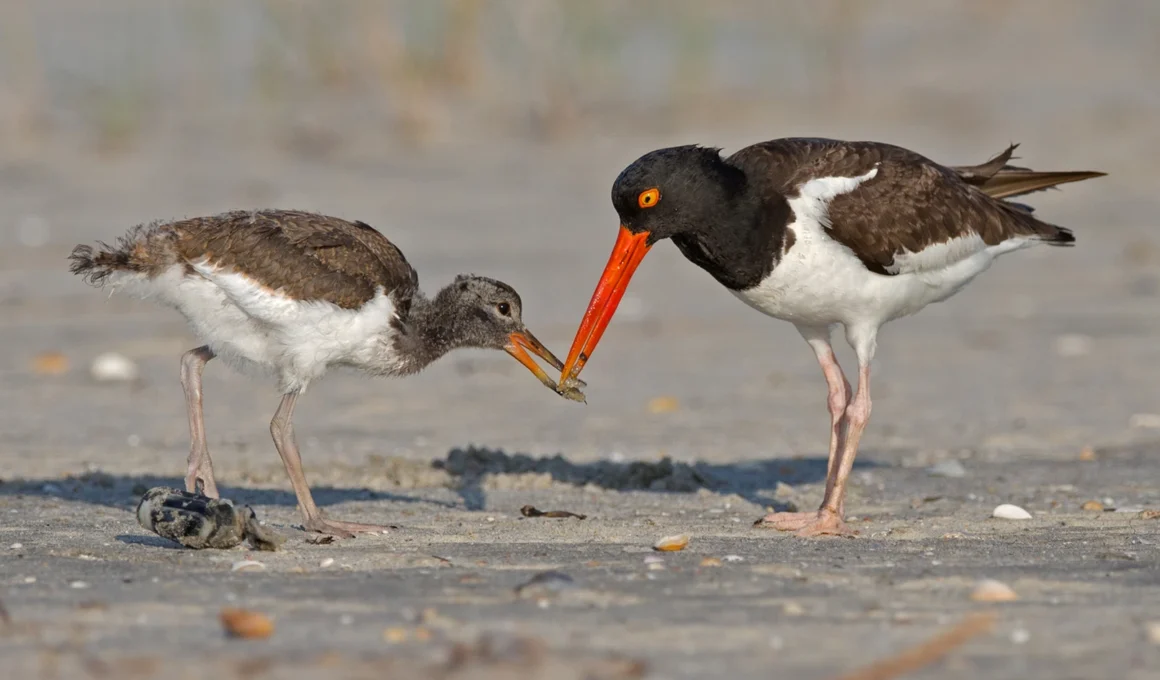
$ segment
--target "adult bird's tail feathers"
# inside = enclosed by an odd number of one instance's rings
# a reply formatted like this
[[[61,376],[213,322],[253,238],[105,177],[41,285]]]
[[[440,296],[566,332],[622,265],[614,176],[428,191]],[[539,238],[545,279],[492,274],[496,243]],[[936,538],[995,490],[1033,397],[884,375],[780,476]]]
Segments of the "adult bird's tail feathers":
[[[1006,150],[982,164],[971,166],[950,166],[963,180],[975,186],[993,198],[1004,199],[1053,188],[1062,184],[1105,176],[1106,173],[1095,171],[1036,171],[1029,168],[1011,165],[1009,163],[1018,144],[1011,144]],[[1029,206],[1016,204],[1020,209],[1029,210]]]

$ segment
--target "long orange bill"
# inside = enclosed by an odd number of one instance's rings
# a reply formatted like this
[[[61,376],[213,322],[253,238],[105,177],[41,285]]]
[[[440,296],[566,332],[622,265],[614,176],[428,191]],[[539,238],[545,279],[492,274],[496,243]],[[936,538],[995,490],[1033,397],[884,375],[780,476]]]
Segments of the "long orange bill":
[[[647,241],[649,232],[634,233],[622,225],[614,248],[585,313],[561,373],[561,387],[576,379],[591,355],[614,314],[635,271],[651,247]]]
[[[507,345],[503,349],[533,373],[544,384],[555,391],[559,392],[556,382],[531,358],[525,350],[529,350],[550,364],[554,369],[561,370],[563,366],[559,359],[552,353],[528,330],[526,328],[521,332],[510,333]]]

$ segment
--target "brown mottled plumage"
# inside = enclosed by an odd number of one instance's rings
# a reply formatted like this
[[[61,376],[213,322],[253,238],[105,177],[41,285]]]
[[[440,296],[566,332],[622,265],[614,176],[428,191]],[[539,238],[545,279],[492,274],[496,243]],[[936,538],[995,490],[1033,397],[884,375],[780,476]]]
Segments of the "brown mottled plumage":
[[[554,390],[558,387],[526,353],[531,351],[558,369],[563,365],[523,326],[521,297],[506,283],[478,276],[460,276],[429,300],[419,291],[417,274],[397,247],[369,225],[301,211],[263,210],[156,223],[132,229],[113,246],[77,246],[70,255],[71,271],[94,285],[122,286],[180,310],[205,345],[186,352],[181,361],[181,380],[186,396],[191,437],[185,490],[218,497],[206,440],[202,407],[201,375],[206,363],[219,355],[240,366],[254,366],[277,374],[284,397],[271,423],[271,432],[305,517],[306,529],[345,536],[382,527],[329,520],[316,508],[306,482],[293,432],[292,417],[298,395],[333,366],[351,366],[375,375],[400,376],[414,373],[457,347],[504,349]],[[560,390],[568,398],[583,400],[579,390]]]
[[[272,290],[279,290],[297,300],[324,300],[345,309],[357,309],[374,297],[377,288],[392,293],[404,303],[418,290],[418,276],[399,249],[378,231],[366,224],[308,212],[285,210],[238,211],[138,227],[119,239],[116,248],[105,247],[95,256],[89,246],[78,246],[73,255],[72,272],[83,274],[95,285],[117,270],[137,271],[155,277],[171,264],[202,262],[240,272]]]

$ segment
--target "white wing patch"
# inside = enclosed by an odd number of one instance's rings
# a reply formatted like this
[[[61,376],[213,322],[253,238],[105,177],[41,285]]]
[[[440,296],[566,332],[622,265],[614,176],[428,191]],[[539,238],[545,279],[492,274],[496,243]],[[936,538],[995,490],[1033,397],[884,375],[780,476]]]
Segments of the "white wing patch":
[[[971,233],[965,236],[957,237],[941,243],[932,244],[916,252],[904,250],[894,255],[893,263],[885,269],[891,274],[915,273],[943,268],[988,248],[979,234]]]

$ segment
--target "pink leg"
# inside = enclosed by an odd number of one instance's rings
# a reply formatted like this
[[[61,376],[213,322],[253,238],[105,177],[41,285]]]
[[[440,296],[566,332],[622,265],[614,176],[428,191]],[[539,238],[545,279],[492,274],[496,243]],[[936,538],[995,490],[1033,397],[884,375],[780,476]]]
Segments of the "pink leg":
[[[191,444],[185,481],[186,492],[196,493],[200,483],[202,493],[209,498],[218,498],[219,494],[215,482],[211,460],[206,439],[202,402],[202,374],[206,363],[216,356],[208,346],[202,346],[189,351],[182,356],[180,377],[186,400],[191,438]]]
[[[831,417],[831,426],[827,473],[827,485],[834,474],[834,468],[845,438],[845,419],[846,409],[851,397],[851,388],[840,367],[831,345],[829,329],[799,329],[803,336],[814,350],[828,386],[828,406]],[[768,515],[762,520],[763,524],[784,531],[796,531],[817,520],[818,512],[780,512]]]
[[[292,419],[295,406],[299,393],[295,391],[285,394],[270,424],[270,429],[276,447],[283,461],[301,510],[305,518],[304,526],[306,530],[346,538],[353,538],[356,533],[377,533],[383,531],[386,527],[375,525],[339,521],[326,518],[314,502],[305,477],[293,429]]]
[[[796,533],[805,537],[829,534],[851,536],[855,533],[844,523],[844,504],[847,483],[857,452],[858,446],[871,412],[871,403],[869,383],[870,367],[864,364],[860,369],[858,390],[846,411],[846,423],[847,429],[844,443],[833,473],[827,480],[826,491],[815,521],[804,526]]]

